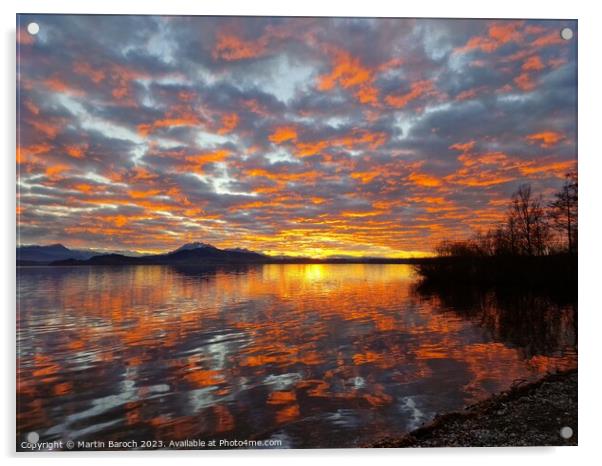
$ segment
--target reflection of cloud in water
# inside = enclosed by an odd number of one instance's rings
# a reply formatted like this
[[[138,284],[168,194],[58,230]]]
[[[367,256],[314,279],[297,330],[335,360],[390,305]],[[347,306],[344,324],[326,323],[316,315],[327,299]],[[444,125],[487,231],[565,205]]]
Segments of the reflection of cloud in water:
[[[337,426],[342,427],[358,426],[360,424],[361,420],[357,415],[356,411],[349,409],[340,409],[335,412],[325,416],[326,420]]]
[[[263,383],[266,385],[271,386],[275,390],[285,390],[289,388],[299,381],[303,378],[301,374],[297,373],[286,373],[288,374],[275,375],[271,374],[264,378]]]
[[[103,267],[19,269],[19,376],[18,401],[19,430],[40,432],[42,442],[75,432],[81,437],[110,438],[123,432],[178,440],[187,435],[202,437],[267,438],[277,432],[292,446],[348,446],[367,436],[402,432],[439,412],[462,408],[465,404],[509,386],[515,378],[533,378],[551,369],[576,365],[573,309],[540,298],[458,297],[415,293],[410,266],[375,264],[293,264],[183,271],[167,267]]]
[[[399,408],[401,412],[407,420],[407,430],[409,431],[413,430],[421,425],[426,419],[425,415],[417,406],[415,397],[410,396],[404,397],[400,400]]]
[[[209,407],[216,403],[218,399],[215,395],[216,387],[207,387],[205,388],[195,389],[188,392],[188,400],[190,407],[191,411],[194,413],[201,411],[205,408]]]

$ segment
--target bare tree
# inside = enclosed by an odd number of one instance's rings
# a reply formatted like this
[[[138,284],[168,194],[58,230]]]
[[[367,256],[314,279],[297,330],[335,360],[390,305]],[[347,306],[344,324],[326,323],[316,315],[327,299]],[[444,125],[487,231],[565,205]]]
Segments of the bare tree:
[[[568,253],[573,253],[577,251],[578,211],[578,185],[576,172],[567,173],[565,182],[561,190],[555,194],[555,200],[549,204],[549,215],[553,228],[558,231],[561,235],[566,235]]]
[[[516,221],[512,216],[508,216],[506,224],[507,238],[508,249],[509,253],[513,255],[518,254],[518,235]]]
[[[524,184],[513,194],[507,216],[503,224],[484,233],[479,231],[469,239],[458,241],[445,241],[436,250],[439,256],[467,257],[474,256],[525,255],[529,256],[549,254],[551,252],[550,215],[546,212],[541,195],[535,196],[532,191],[530,185]],[[576,241],[576,187],[565,187],[564,193],[571,193],[574,188],[574,194],[568,195],[558,192],[555,207],[555,223],[565,228],[569,223],[572,228],[569,234],[569,245]],[[567,210],[565,204],[559,201],[569,199],[571,203],[574,197],[575,206]]]
[[[533,196],[531,186],[526,184],[520,186],[516,192],[512,195],[512,202],[508,218],[508,229],[512,224],[512,228],[516,232],[518,247],[517,249],[518,253],[526,255],[543,255],[548,251],[549,233],[549,227],[546,220],[545,212],[542,206],[542,201],[541,196]]]

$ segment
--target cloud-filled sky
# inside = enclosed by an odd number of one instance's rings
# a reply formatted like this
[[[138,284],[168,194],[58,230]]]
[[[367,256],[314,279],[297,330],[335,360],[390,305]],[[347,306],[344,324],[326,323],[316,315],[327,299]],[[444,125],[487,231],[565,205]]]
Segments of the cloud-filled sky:
[[[504,214],[509,196],[522,183],[530,183],[547,198],[562,184],[565,173],[576,167],[576,37],[567,42],[560,37],[562,27],[577,28],[576,21],[456,20],[311,18],[20,15],[17,28],[18,58],[18,123],[17,172],[19,242],[115,250],[166,251],[191,241],[208,242],[220,247],[244,247],[273,254],[402,256],[429,252],[440,240],[464,237],[497,223]],[[40,25],[40,33],[31,37],[25,27],[33,20]]]

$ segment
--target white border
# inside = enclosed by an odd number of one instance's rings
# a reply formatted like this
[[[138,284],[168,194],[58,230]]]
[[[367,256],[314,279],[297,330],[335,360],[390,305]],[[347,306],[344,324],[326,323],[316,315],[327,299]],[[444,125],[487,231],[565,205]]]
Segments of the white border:
[[[68,461],[84,461],[88,464],[105,464],[106,460],[128,460],[134,463],[160,464],[168,460],[182,462],[257,465],[276,462],[294,465],[318,461],[343,461],[350,465],[364,464],[370,460],[388,463],[410,462],[422,465],[443,463],[503,465],[542,462],[551,465],[586,464],[601,456],[596,449],[601,415],[598,391],[601,384],[598,340],[602,327],[602,309],[595,293],[600,287],[600,231],[601,197],[602,151],[599,140],[600,128],[601,91],[600,54],[602,19],[596,10],[594,1],[561,1],[529,2],[525,0],[500,0],[496,2],[461,0],[424,0],[408,2],[389,0],[372,0],[361,2],[338,0],[305,0],[298,2],[270,0],[207,1],[179,0],[98,0],[85,2],[81,0],[3,0],[0,5],[2,27],[1,70],[3,108],[0,114],[3,146],[5,150],[2,156],[2,203],[3,234],[1,285],[5,305],[2,307],[4,342],[1,346],[6,370],[1,388],[4,407],[0,437],[3,453],[11,464],[19,458],[36,458],[61,463]],[[580,329],[579,448],[432,449],[428,450],[319,450],[194,452],[84,453],[34,455],[13,453],[15,442],[15,183],[15,13],[53,13],[172,14],[189,14],[323,16],[477,17],[484,18],[575,18],[579,20],[579,136],[580,228],[579,306],[581,310]]]

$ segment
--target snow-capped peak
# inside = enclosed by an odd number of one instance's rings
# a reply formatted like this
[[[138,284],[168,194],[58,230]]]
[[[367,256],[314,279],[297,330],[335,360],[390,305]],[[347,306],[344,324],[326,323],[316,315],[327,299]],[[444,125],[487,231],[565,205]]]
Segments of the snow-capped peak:
[[[180,247],[173,251],[173,252],[177,252],[185,250],[191,250],[203,248],[213,248],[215,247],[210,244],[199,242],[191,242],[193,243],[188,243]]]

